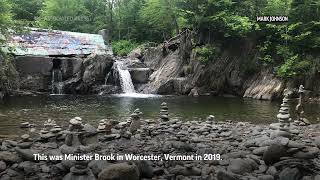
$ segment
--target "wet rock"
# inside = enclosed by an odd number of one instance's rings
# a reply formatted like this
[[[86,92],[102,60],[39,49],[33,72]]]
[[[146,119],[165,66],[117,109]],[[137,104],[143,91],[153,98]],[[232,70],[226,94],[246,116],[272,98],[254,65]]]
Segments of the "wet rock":
[[[107,166],[106,168],[102,170],[98,176],[98,180],[139,180],[140,178],[140,173],[136,165],[132,163],[118,163],[120,164],[115,164]]]
[[[267,165],[271,165],[279,161],[281,157],[286,156],[287,154],[287,147],[279,144],[272,144],[272,145],[268,147],[268,149],[264,152],[263,157],[263,159],[266,164]]]
[[[5,162],[4,161],[0,161],[0,173],[4,171],[7,167]]]
[[[299,180],[303,177],[302,176],[298,168],[286,168],[282,170],[279,175],[279,180]]]

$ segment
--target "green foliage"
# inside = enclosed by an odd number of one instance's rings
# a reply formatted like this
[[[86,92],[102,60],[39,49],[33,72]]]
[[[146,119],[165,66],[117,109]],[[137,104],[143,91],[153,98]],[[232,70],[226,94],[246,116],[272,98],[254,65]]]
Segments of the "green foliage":
[[[115,55],[121,56],[125,56],[129,54],[133,49],[137,47],[137,44],[127,40],[122,40],[118,41],[112,42],[112,48]]]
[[[18,87],[18,73],[15,68],[12,62],[12,56],[4,54],[4,53],[0,51],[0,91],[4,92],[5,94],[10,93],[10,92]]]
[[[12,15],[10,11],[11,7],[11,5],[8,0],[1,0],[0,3],[0,46],[1,44],[1,40],[3,44],[4,37],[1,35],[6,35],[7,33],[7,31],[12,24]]]
[[[44,0],[27,0],[29,1],[23,0],[10,0],[12,5],[12,9],[13,17],[16,21],[17,20],[27,21],[31,23],[33,21],[40,15],[40,11],[43,6],[43,4]]]
[[[295,55],[286,60],[284,64],[283,64],[278,68],[277,73],[280,77],[287,78],[291,78],[302,75],[306,75],[312,67],[312,63],[310,60],[306,59],[300,59],[298,55]]]
[[[195,50],[196,54],[197,52],[197,56],[200,62],[201,61],[203,63],[207,63],[211,61],[217,56],[219,52],[218,48],[215,47],[211,45],[204,45],[206,46],[196,47]]]

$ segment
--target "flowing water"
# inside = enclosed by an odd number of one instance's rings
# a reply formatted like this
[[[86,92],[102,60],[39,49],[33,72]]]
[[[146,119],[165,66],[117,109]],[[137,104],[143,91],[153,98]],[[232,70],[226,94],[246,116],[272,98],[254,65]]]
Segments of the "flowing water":
[[[35,123],[38,127],[42,125],[44,121],[50,118],[55,120],[61,125],[66,126],[71,118],[77,116],[82,117],[84,121],[96,126],[99,120],[104,119],[126,120],[137,107],[144,113],[142,119],[157,119],[160,111],[160,105],[163,101],[168,103],[170,117],[184,120],[204,120],[210,114],[215,115],[217,120],[249,121],[255,123],[268,123],[277,122],[276,116],[281,102],[261,101],[250,99],[223,97],[197,97],[175,96],[163,96],[149,95],[133,97],[124,97],[124,95],[92,96],[82,96],[64,95],[62,96],[46,96],[10,97],[0,105],[0,135],[7,134],[21,134],[26,131],[19,128],[20,122],[26,122]],[[305,108],[305,114],[308,119],[314,122],[320,115],[320,104],[307,104]],[[293,110],[298,101],[294,100],[291,106]],[[294,112],[290,113],[294,118]]]
[[[63,94],[63,88],[62,75],[62,71],[59,69],[53,69],[52,72],[52,94],[59,95]]]
[[[135,93],[134,85],[133,85],[130,73],[127,68],[122,61],[116,61],[115,63],[118,71],[119,73],[121,87],[123,92],[126,93]]]

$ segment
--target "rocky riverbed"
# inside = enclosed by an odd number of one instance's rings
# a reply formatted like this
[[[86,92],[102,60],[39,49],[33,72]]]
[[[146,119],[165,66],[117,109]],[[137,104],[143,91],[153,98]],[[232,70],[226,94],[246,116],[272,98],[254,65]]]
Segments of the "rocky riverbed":
[[[167,120],[166,113],[162,113],[162,119],[152,121],[140,120],[139,116],[140,112],[136,110],[127,122],[118,122],[110,120],[102,120],[97,129],[78,118],[70,119],[70,127],[64,130],[53,122],[46,122],[47,130],[43,129],[39,132],[33,129],[31,133],[22,136],[17,140],[1,140],[0,163],[0,180],[15,179],[75,179],[124,180],[155,179],[200,180],[235,180],[239,179],[262,180],[271,180],[275,179],[286,180],[320,180],[320,160],[319,156],[320,140],[320,124],[299,127],[291,126],[295,134],[290,139],[279,136],[274,129],[278,125],[256,125],[245,122],[218,122],[212,115],[205,121],[182,121],[174,119]],[[97,154],[102,156],[111,154],[158,155],[164,158],[164,154],[177,155],[196,155],[200,156],[220,154],[221,161],[216,158],[189,161],[173,160],[150,160],[129,161],[105,160],[77,161],[65,160],[35,159],[34,154],[47,155],[81,154],[92,155]],[[77,126],[81,125],[81,131],[77,131]],[[28,123],[24,123],[23,127],[29,127]]]

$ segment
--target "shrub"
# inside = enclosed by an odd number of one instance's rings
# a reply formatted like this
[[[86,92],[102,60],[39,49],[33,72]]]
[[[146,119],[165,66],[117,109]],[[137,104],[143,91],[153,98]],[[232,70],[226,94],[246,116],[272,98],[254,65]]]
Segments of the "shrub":
[[[206,63],[212,60],[217,56],[219,51],[218,48],[217,48],[212,45],[204,45],[206,46],[196,47],[195,50],[199,60],[200,61],[204,63]]]
[[[6,94],[11,93],[9,92],[17,88],[18,88],[18,73],[15,68],[15,67],[12,62],[12,58],[13,59],[10,55],[7,55],[0,51],[0,91],[2,91]]]
[[[126,40],[120,40],[118,41],[112,42],[112,46],[114,54],[118,56],[127,56],[133,49],[137,47],[137,44],[133,42]]]
[[[298,55],[293,55],[295,56],[291,56],[288,60],[286,60],[284,64],[283,64],[278,67],[277,74],[281,77],[286,78],[290,78],[301,75],[306,75],[312,67],[312,63],[310,60],[306,59],[300,59]]]

